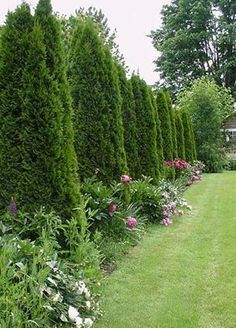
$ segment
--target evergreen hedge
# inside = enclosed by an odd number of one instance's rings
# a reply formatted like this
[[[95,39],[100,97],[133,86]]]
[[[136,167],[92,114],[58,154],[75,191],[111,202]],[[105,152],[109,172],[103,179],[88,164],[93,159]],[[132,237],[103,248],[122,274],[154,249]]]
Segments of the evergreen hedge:
[[[58,86],[52,78],[47,62],[47,50],[40,24],[35,22],[30,13],[29,6],[24,3],[15,12],[8,15],[2,38],[2,50],[0,70],[0,164],[1,175],[0,180],[0,188],[1,208],[6,207],[13,198],[16,202],[18,207],[27,211],[32,211],[41,206],[51,209],[68,218],[77,214],[72,210],[80,205],[79,185],[74,167],[69,167],[67,158],[68,154],[63,135],[63,126],[64,112],[60,97],[58,95]],[[73,150],[73,143],[69,145]]]
[[[119,83],[122,101],[122,112],[124,131],[124,141],[128,167],[129,169],[129,173],[133,179],[135,179],[141,176],[141,170],[140,163],[138,155],[137,136],[137,126],[135,110],[135,106],[134,95],[133,96],[131,81],[127,79],[126,75],[125,70],[121,65],[117,64],[117,68],[119,76]]]
[[[127,166],[124,145],[124,141],[121,108],[121,98],[119,88],[118,74],[110,53],[106,48],[98,34],[98,30],[95,23],[89,18],[84,18],[79,20],[73,34],[71,47],[69,76],[72,92],[74,112],[75,147],[80,168],[79,172],[82,180],[93,175],[99,171],[99,176],[104,182],[109,183],[114,179],[118,179],[121,174],[127,172]]]
[[[137,130],[137,138],[138,154],[140,162],[141,169],[141,173],[145,175],[153,178],[154,183],[157,183],[160,176],[159,167],[159,161],[157,151],[157,133],[155,117],[155,110],[152,104],[151,98],[149,93],[148,88],[144,80],[140,79],[140,77],[134,74],[131,78],[132,88],[134,96],[135,102],[135,107]]]
[[[173,143],[171,125],[170,114],[167,103],[164,91],[160,90],[159,90],[156,95],[156,101],[160,122],[162,135],[163,143],[163,152],[164,160],[166,161],[170,161],[174,159],[173,156]]]

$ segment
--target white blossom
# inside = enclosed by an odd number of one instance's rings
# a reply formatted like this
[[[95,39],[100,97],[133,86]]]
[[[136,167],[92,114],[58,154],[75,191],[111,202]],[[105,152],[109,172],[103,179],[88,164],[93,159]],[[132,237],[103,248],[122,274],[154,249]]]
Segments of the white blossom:
[[[89,328],[93,326],[93,320],[90,318],[85,318],[84,320],[84,324],[86,328]]]
[[[76,328],[78,328],[82,327],[83,323],[82,318],[78,316],[75,321],[76,325]]]
[[[76,322],[77,317],[79,317],[79,313],[77,309],[72,306],[69,306],[68,313],[69,319],[74,322]]]
[[[91,306],[91,302],[90,301],[86,301],[86,306],[87,310],[90,310]]]

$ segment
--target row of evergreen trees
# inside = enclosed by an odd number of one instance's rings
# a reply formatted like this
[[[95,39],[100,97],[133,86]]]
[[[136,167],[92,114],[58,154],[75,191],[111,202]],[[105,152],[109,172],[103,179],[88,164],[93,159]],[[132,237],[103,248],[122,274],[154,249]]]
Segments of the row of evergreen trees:
[[[0,73],[0,208],[7,206],[12,197],[22,209],[31,210],[42,205],[68,217],[74,214],[73,209],[78,208],[80,203],[79,178],[83,180],[97,173],[104,182],[108,183],[127,172],[134,178],[138,178],[142,175],[151,176],[156,184],[163,173],[163,161],[179,157],[192,162],[196,157],[195,146],[190,117],[187,113],[174,110],[169,95],[164,91],[153,92],[149,86],[137,75],[127,78],[125,69],[112,54],[103,37],[97,24],[91,18],[80,16],[66,38],[67,57],[60,22],[53,14],[50,0],[40,0],[33,17],[28,5],[24,3],[13,13],[9,13],[4,27],[1,32]]]

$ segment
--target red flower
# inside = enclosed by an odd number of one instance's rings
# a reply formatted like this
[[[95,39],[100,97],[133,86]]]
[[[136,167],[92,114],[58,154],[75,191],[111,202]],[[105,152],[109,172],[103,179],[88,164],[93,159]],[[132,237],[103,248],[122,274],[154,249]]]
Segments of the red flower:
[[[114,213],[115,212],[117,208],[116,203],[115,205],[112,201],[109,205],[108,211],[110,212],[108,213]]]

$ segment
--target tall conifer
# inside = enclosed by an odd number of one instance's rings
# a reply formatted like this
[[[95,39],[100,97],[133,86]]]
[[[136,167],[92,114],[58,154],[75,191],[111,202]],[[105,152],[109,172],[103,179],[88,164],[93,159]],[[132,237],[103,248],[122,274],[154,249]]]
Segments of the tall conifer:
[[[140,161],[141,173],[145,175],[153,178],[154,183],[157,183],[160,175],[159,168],[159,161],[157,151],[157,133],[155,116],[155,112],[147,86],[145,82],[136,75],[133,75],[131,78],[132,87],[135,101],[135,107],[137,127],[137,137],[138,153]]]
[[[74,120],[75,136],[75,146],[80,168],[80,175],[82,179],[93,175],[97,169],[103,181],[110,182],[114,179],[118,179],[121,174],[127,172],[126,158],[124,148],[124,141],[121,108],[121,100],[118,81],[118,75],[110,53],[103,44],[102,40],[99,36],[95,23],[89,18],[83,18],[78,23],[73,35],[72,42],[70,60],[70,78],[75,116]]]
[[[124,132],[124,140],[128,166],[129,170],[129,174],[134,178],[138,178],[141,174],[141,170],[140,165],[138,154],[137,142],[136,137],[137,139],[136,119],[134,98],[132,90],[132,86],[130,80],[127,80],[126,74],[124,69],[121,65],[117,64],[117,68],[119,76],[119,82],[122,101],[122,112]]]
[[[163,142],[161,129],[161,125],[158,111],[157,106],[153,92],[150,87],[149,90],[150,96],[152,103],[152,107],[153,105],[154,111],[156,124],[157,136],[157,150],[159,162],[159,170],[161,175],[163,172],[164,167],[163,164],[164,160],[163,151]]]
[[[185,152],[185,160],[191,163],[195,160],[194,149],[194,145],[195,141],[193,138],[193,134],[191,128],[191,124],[190,120],[191,120],[190,116],[188,112],[184,110],[181,111],[181,116],[184,129],[184,134]]]
[[[2,56],[2,65],[0,71],[0,82],[4,81],[0,93],[0,112],[1,118],[5,117],[0,124],[0,153],[1,157],[0,166],[2,174],[0,179],[1,197],[1,204],[6,206],[12,198],[16,201],[19,208],[29,211],[36,209],[41,205],[58,213],[68,218],[75,214],[73,209],[79,205],[80,199],[79,195],[78,182],[74,169],[67,166],[67,150],[64,143],[62,124],[64,115],[60,97],[58,97],[58,86],[52,78],[46,62],[46,48],[41,28],[37,22],[34,26],[28,5],[23,4],[15,13],[9,14],[2,42],[5,50]],[[12,134],[14,130],[14,139]]]
[[[172,144],[173,146],[173,159],[178,158],[177,138],[176,134],[175,117],[175,111],[172,105],[172,103],[170,95],[168,91],[165,91],[166,102],[168,107],[170,119],[171,125]]]
[[[156,95],[156,100],[159,117],[161,126],[162,137],[163,141],[163,152],[164,160],[169,161],[173,160],[173,144],[171,126],[170,114],[168,108],[165,95],[163,91],[159,90]]]
[[[185,160],[185,151],[184,134],[184,129],[180,113],[181,112],[177,111],[175,113],[175,117],[176,133],[177,141],[178,153],[178,157],[181,159]]]

